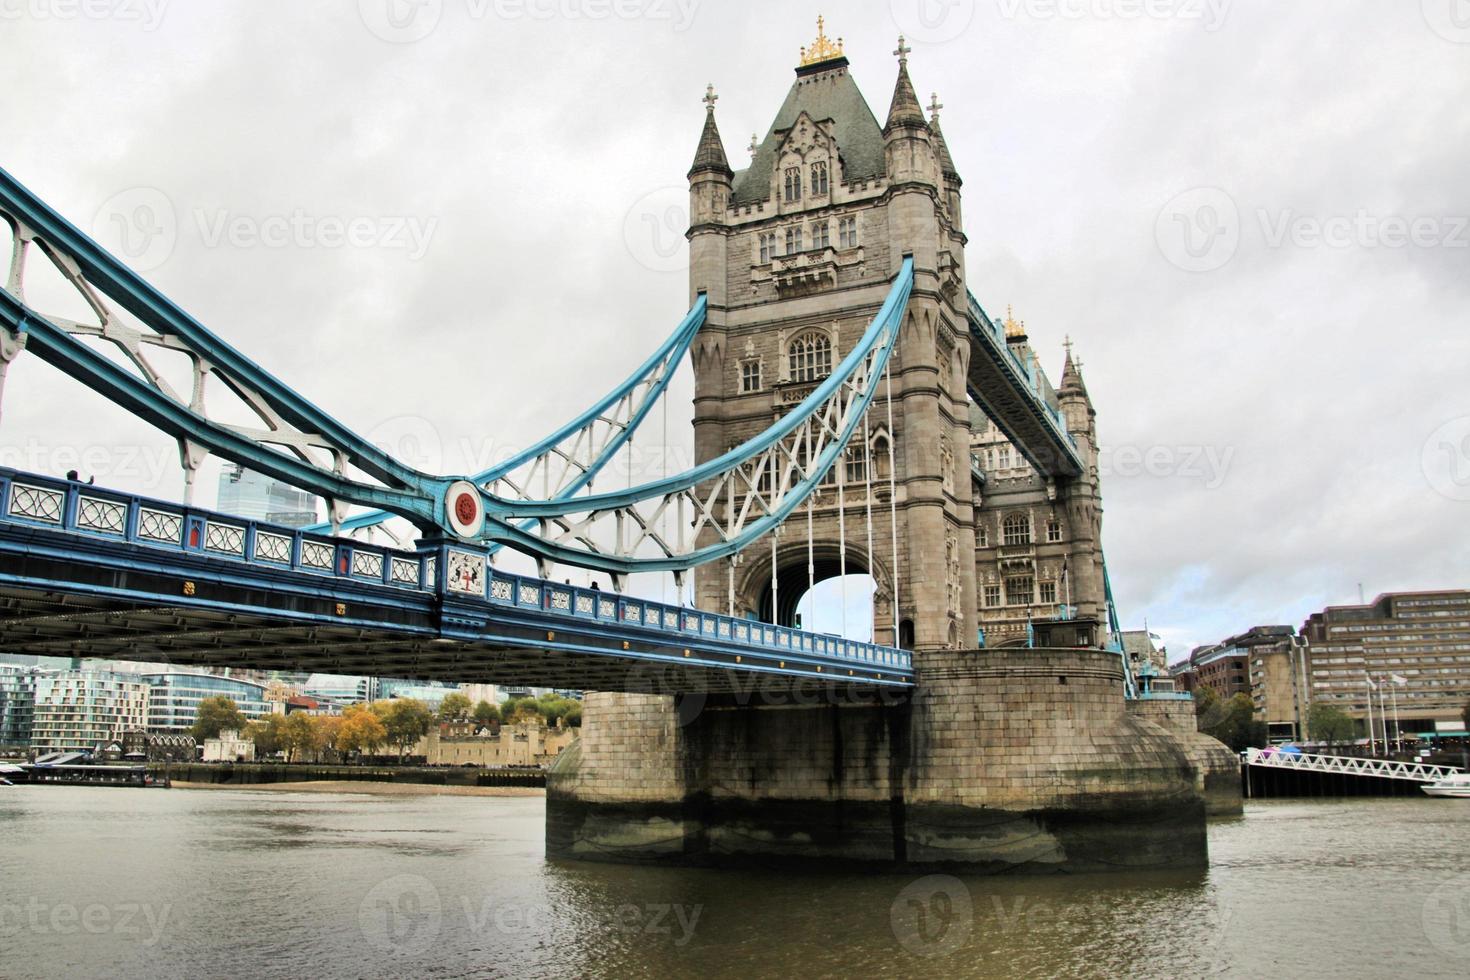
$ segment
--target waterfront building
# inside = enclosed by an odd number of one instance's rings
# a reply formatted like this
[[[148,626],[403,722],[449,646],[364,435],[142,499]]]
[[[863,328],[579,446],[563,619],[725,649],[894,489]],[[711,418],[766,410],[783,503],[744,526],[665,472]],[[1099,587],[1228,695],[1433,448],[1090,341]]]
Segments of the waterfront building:
[[[0,669],[0,754],[22,754],[29,745],[31,739],[34,713],[36,680],[40,672],[30,667],[3,665]]]
[[[338,675],[313,673],[299,687],[299,692],[306,696],[342,705],[372,701],[379,697],[379,689],[376,678],[361,676]]]
[[[1307,678],[1307,649],[1305,643],[1289,626],[1258,627],[1261,631],[1247,647],[1251,698],[1256,714],[1266,724],[1269,738],[1274,742],[1294,741],[1306,738],[1305,728],[1310,702]]]
[[[1402,733],[1424,736],[1465,734],[1462,711],[1470,700],[1470,590],[1386,593],[1363,605],[1331,606],[1309,616],[1300,630],[1308,650],[1311,701],[1335,705],[1356,718],[1367,719],[1371,705],[1375,731],[1383,732],[1385,718],[1391,733],[1396,725]]]
[[[221,474],[218,487],[217,507],[221,512],[241,517],[294,527],[300,527],[318,522],[316,497],[284,483],[236,464]]]
[[[127,730],[144,727],[147,720],[149,685],[138,677],[91,669],[81,669],[37,676],[31,743],[31,750],[36,753],[91,750],[97,745],[120,741]]]
[[[1233,646],[1228,642],[1197,647],[1191,652],[1189,660],[1193,680],[1189,690],[1197,690],[1202,687],[1209,687],[1222,699],[1228,700],[1237,693],[1249,693],[1248,658],[1245,650]]]
[[[204,740],[202,748],[202,762],[253,762],[255,758],[255,745],[251,739],[244,738],[238,730],[223,730],[218,738]]]
[[[526,722],[489,728],[481,728],[472,722],[446,722],[433,726],[430,731],[417,745],[412,754],[424,757],[426,765],[457,766],[461,765],[494,766],[547,766],[576,738],[576,730],[558,725],[549,726],[537,721]]]
[[[270,712],[271,707],[267,700],[265,686],[250,681],[204,673],[175,671],[140,675],[149,686],[147,729],[154,732],[187,732],[197,720],[198,705],[205,697],[228,696],[248,720],[255,720]]]

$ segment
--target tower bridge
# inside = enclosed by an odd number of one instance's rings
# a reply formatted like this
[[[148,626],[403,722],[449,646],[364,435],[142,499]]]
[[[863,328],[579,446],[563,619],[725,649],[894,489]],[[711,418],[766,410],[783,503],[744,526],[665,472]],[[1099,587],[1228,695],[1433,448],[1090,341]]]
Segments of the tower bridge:
[[[548,782],[548,852],[568,858],[687,861],[760,859],[1005,870],[1197,865],[1204,859],[1203,812],[1239,806],[1235,759],[1195,729],[1189,705],[1136,692],[1121,653],[1103,558],[1094,407],[1070,351],[1054,388],[1016,320],[995,324],[969,287],[960,175],[939,125],[937,97],[927,118],[915,95],[902,38],[890,107],[881,126],[848,72],[846,54],[818,31],[772,124],[743,170],[732,169],[717,126],[712,85],[690,170],[690,307],[664,343],[599,401],[513,458],[476,474],[427,474],[384,452],[261,368],[0,170],[0,213],[12,241],[0,312],[0,398],[6,370],[38,357],[178,441],[186,486],[181,502],[149,500],[48,475],[0,470],[0,644],[5,650],[545,685],[588,689],[582,735]],[[329,520],[301,531],[194,507],[194,475],[212,454],[325,498]],[[607,463],[634,442],[686,357],[694,373],[695,466],[623,489],[598,485]],[[871,643],[796,628],[797,599],[821,581],[858,573],[875,580]],[[88,313],[77,319],[40,307],[27,287],[39,268],[61,278]],[[650,573],[692,580],[692,602],[656,603],[629,593],[630,577]],[[556,582],[562,565],[606,576],[606,591]],[[535,561],[536,576],[512,575],[496,563],[508,548]],[[222,393],[249,408],[249,424],[214,409]],[[817,706],[775,696],[801,687],[826,692]],[[189,364],[187,386],[158,368],[167,356]],[[990,465],[985,439],[1005,443],[1006,466]],[[1047,649],[1028,642],[1044,624],[1061,641]]]

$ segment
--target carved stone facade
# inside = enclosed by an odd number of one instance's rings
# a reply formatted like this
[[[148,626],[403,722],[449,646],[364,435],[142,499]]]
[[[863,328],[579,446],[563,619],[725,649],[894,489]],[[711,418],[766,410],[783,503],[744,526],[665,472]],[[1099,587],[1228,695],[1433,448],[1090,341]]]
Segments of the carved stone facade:
[[[1102,613],[1101,575],[1090,570],[1098,541],[1095,456],[1091,454],[1091,406],[1082,390],[1077,414],[1068,410],[1038,368],[1036,372],[1053,406],[1087,431],[1076,434],[1090,473],[1062,488],[1015,471],[971,465],[1000,434],[969,403],[966,384],[970,346],[959,177],[935,116],[924,118],[902,57],[886,124],[880,127],[840,56],[802,66],[775,120],[744,171],[730,168],[715,123],[713,95],[690,178],[690,296],[708,293],[708,320],[694,346],[696,457],[705,462],[761,431],[809,394],[861,337],[905,256],[915,258],[915,285],[891,370],[892,403],[885,383],[871,407],[865,437],[852,448],[844,474],[770,541],[748,550],[735,567],[720,563],[696,571],[696,597],[700,607],[792,624],[797,602],[811,584],[842,573],[871,573],[877,584],[874,639],[920,649],[976,647],[982,625],[989,645],[1024,638],[1026,620],[1056,614],[1069,591],[1082,614]],[[1024,546],[1005,546],[1000,523],[1008,513],[1026,513],[1033,531]],[[1034,594],[1026,601],[1007,602],[1007,576],[1015,592],[1029,575]],[[987,605],[979,582],[1000,588],[1000,605]],[[1045,537],[1053,523],[1063,530],[1057,541]],[[1077,547],[1088,572],[1076,574]],[[899,630],[892,609],[896,577]]]

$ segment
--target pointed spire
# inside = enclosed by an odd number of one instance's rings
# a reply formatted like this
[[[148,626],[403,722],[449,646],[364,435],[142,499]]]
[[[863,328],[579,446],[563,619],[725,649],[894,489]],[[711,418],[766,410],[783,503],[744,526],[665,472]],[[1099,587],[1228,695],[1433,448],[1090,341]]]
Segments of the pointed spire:
[[[885,135],[898,126],[913,126],[923,129],[926,125],[923,113],[907,71],[907,56],[912,49],[908,48],[904,42],[904,37],[900,35],[897,49],[893,53],[899,58],[899,71],[887,121],[884,130]]]
[[[705,121],[693,164],[688,174],[691,179],[696,173],[711,172],[723,174],[728,178],[733,176],[714,117],[714,106],[718,98],[711,83],[707,87],[703,100],[707,110]]]
[[[1072,345],[1069,335],[1064,344],[1066,355],[1064,366],[1058,390],[1058,394],[1063,396],[1076,395],[1087,398],[1087,391],[1080,372],[1081,363],[1079,359],[1074,359]]]
[[[941,129],[939,121],[939,110],[944,107],[938,100],[937,93],[931,93],[930,114],[930,128],[936,142],[936,151],[939,161],[942,175],[951,178],[957,183],[961,181]]]

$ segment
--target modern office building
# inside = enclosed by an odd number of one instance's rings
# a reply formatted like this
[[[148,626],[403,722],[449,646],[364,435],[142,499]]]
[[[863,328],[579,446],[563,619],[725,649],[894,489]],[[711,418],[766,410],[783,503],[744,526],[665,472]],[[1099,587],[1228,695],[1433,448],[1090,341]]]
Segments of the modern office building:
[[[272,478],[247,469],[238,464],[229,468],[220,476],[217,505],[219,511],[241,517],[294,527],[300,527],[317,522],[317,502],[314,496]]]
[[[34,717],[36,681],[39,671],[30,667],[0,665],[0,753],[19,754],[29,747]]]
[[[198,705],[205,697],[228,696],[247,719],[254,720],[270,712],[271,708],[265,697],[266,691],[264,685],[240,679],[195,672],[167,672],[140,675],[149,686],[147,725],[149,731],[159,733],[183,733],[191,729],[197,718]]]
[[[1424,592],[1385,593],[1365,605],[1331,606],[1308,617],[1301,630],[1309,652],[1311,700],[1335,705],[1355,717],[1367,720],[1371,709],[1375,731],[1398,729],[1405,734],[1430,735],[1464,734],[1463,710],[1470,701],[1470,590]]]
[[[37,754],[61,751],[89,750],[101,744],[120,739],[127,730],[145,727],[147,717],[149,685],[136,675],[125,675],[90,668],[36,676],[35,703],[30,746]]]

